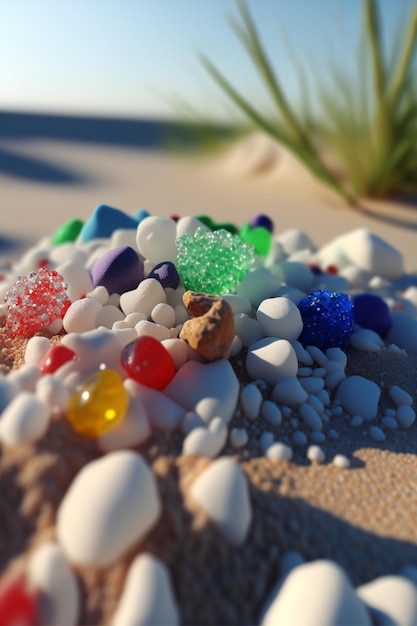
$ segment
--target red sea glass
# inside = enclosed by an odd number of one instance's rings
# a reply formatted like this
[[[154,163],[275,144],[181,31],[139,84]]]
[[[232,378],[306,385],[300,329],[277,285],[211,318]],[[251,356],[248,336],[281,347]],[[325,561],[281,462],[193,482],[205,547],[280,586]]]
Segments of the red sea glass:
[[[137,382],[149,387],[159,390],[164,389],[172,379],[176,372],[175,364],[170,354],[162,344],[156,339],[150,336],[143,336],[128,344],[123,350],[121,356],[121,364],[128,376]]]
[[[3,626],[34,626],[38,624],[39,598],[38,594],[29,592],[22,580],[18,579],[6,584],[0,591],[0,624]]]
[[[42,374],[53,374],[57,370],[63,365],[68,362],[72,360],[76,360],[77,356],[75,352],[63,345],[52,345],[49,349],[41,361],[40,366],[40,370]]]

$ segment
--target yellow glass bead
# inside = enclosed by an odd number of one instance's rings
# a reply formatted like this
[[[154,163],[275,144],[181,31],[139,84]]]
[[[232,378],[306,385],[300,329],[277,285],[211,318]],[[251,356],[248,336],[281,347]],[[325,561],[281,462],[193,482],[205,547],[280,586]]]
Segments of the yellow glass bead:
[[[75,431],[90,439],[95,439],[117,425],[123,418],[127,410],[129,396],[123,384],[123,380],[115,370],[109,369],[101,369],[88,377],[71,397],[67,410],[67,416]]]

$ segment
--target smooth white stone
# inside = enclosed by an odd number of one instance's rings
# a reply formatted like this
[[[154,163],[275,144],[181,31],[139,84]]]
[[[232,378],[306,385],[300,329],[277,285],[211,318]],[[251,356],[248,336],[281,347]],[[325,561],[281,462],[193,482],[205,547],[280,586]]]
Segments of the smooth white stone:
[[[395,418],[394,417],[388,416],[384,416],[381,420],[381,422],[382,426],[386,429],[393,430],[397,429],[399,425]]]
[[[10,380],[10,374],[7,378],[3,375],[0,375],[0,413],[9,405],[12,400],[19,392],[19,387]]]
[[[290,341],[296,340],[300,334],[303,328],[303,324],[300,312],[298,308],[289,298],[280,297],[266,299],[261,302],[256,312],[256,317],[266,336],[281,338]]]
[[[304,424],[311,430],[317,431],[321,431],[323,427],[322,421],[320,417],[311,405],[304,403],[299,408],[299,414]]]
[[[310,345],[306,347],[306,349],[315,362],[321,367],[323,367],[327,369],[328,361],[329,360],[326,354],[319,348],[316,346]]]
[[[99,312],[103,308],[101,304],[94,299],[86,297],[82,299],[74,301],[67,310],[63,319],[63,327],[67,333],[83,333],[87,331],[90,331],[96,328],[96,319]]]
[[[233,416],[237,405],[239,390],[239,382],[230,363],[224,359],[220,359],[211,363],[200,363],[196,361],[189,361],[180,369],[166,388],[163,393],[175,402],[183,406],[189,411],[196,411],[208,424],[213,417],[221,416],[227,425]]]
[[[100,309],[98,310],[95,321],[95,327],[99,327],[102,326],[106,328],[111,329],[114,323],[122,321],[125,319],[125,316],[119,308],[113,305],[105,305]]]
[[[358,428],[363,425],[363,417],[360,415],[356,415],[352,417],[349,422],[349,425],[354,428]]]
[[[386,344],[396,344],[400,349],[405,349],[408,354],[417,354],[417,319],[411,314],[404,312],[394,312],[391,312],[392,325],[385,337]]]
[[[61,379],[74,372],[81,374],[87,374],[98,369],[101,364],[105,364],[109,368],[114,369],[123,375],[122,368],[120,364],[120,356],[123,345],[120,339],[123,335],[121,333],[128,333],[134,329],[126,329],[116,332],[102,327],[83,333],[69,333],[62,338],[61,344],[74,351],[77,355],[79,359],[67,363],[58,370]]]
[[[369,430],[369,435],[374,441],[379,442],[385,441],[386,437],[384,433],[381,428],[375,425],[372,425]]]
[[[309,394],[316,394],[324,388],[324,380],[320,377],[314,376],[309,377],[305,377],[300,379],[300,383],[304,390]]]
[[[160,342],[171,338],[169,330],[166,326],[149,321],[144,320],[139,322],[135,327],[138,337],[146,336],[150,336],[156,339]]]
[[[309,236],[304,232],[296,228],[292,228],[284,231],[278,235],[274,238],[282,245],[286,254],[289,255],[301,250],[306,250],[314,251],[316,247]]]
[[[309,394],[311,395],[308,396],[307,402],[318,414],[321,418],[323,416],[324,412],[324,406],[323,404],[316,395]]]
[[[307,450],[306,456],[310,461],[318,463],[323,463],[325,460],[325,455],[322,449],[317,445],[310,445]]]
[[[170,432],[178,428],[184,419],[186,414],[185,408],[168,397],[163,392],[138,383],[131,379],[127,378],[124,383],[125,388],[127,389],[131,396],[139,398],[143,404],[144,408],[149,420],[151,427],[160,430]]]
[[[271,244],[269,252],[265,262],[266,267],[270,268],[270,267],[286,258],[286,254],[282,244],[275,238],[273,238]]]
[[[29,585],[42,593],[42,600],[39,604],[39,622],[46,626],[74,626],[78,623],[80,608],[80,593],[75,575],[69,566],[62,550],[58,543],[48,542],[37,547],[30,557],[27,568],[27,576]]]
[[[260,409],[263,399],[261,392],[258,388],[254,383],[250,383],[242,388],[239,399],[242,409],[244,413],[248,418],[252,420],[256,420],[259,415]]]
[[[39,366],[30,364],[25,364],[19,368],[21,369],[12,370],[8,377],[10,384],[14,385],[21,391],[34,392],[37,383],[41,376]]]
[[[345,352],[340,348],[336,347],[331,347],[333,348],[328,348],[325,353],[325,356],[331,361],[338,361],[342,367],[344,370],[347,364],[347,356]],[[328,368],[328,363],[327,366]]]
[[[349,283],[342,275],[322,274],[317,276],[313,287],[314,291],[318,289],[332,291],[330,292],[347,293],[349,290]]]
[[[407,405],[411,406],[413,403],[413,399],[410,394],[398,386],[396,385],[392,385],[389,390],[389,394],[395,405],[398,407],[402,405]]]
[[[187,435],[183,443],[182,452],[183,455],[196,455],[204,457],[213,458],[219,455],[226,442],[228,431],[225,423],[221,417],[214,417],[210,422],[209,427],[196,427]]]
[[[252,307],[251,303],[247,299],[240,296],[236,294],[226,294],[221,297],[229,304],[232,310],[234,316],[243,313],[247,315],[251,314]]]
[[[397,408],[396,414],[396,418],[399,424],[403,429],[407,429],[414,424],[416,418],[416,414],[414,410],[411,406],[407,405],[402,405]]]
[[[85,465],[76,476],[63,498],[57,513],[57,537],[65,553],[72,563],[94,566],[106,566],[116,560],[150,531],[158,521],[162,509],[155,477],[143,458],[134,452],[124,450],[110,453]]]
[[[33,336],[28,340],[25,351],[24,360],[25,364],[38,366],[45,355],[48,351],[51,346],[51,342],[48,338],[40,336]]]
[[[173,359],[177,371],[184,365],[187,359],[187,345],[185,341],[181,339],[177,338],[169,338],[161,342],[163,346],[167,349]]]
[[[15,446],[24,443],[34,442],[40,439],[47,431],[49,424],[51,411],[49,406],[35,395],[27,391],[23,391],[15,396],[0,416],[0,439],[6,446]]]
[[[381,393],[380,387],[372,381],[360,376],[355,375],[345,378],[340,384],[336,393],[336,397],[347,412],[352,415],[361,415],[365,421],[369,421],[375,418],[378,412],[378,405]]]
[[[385,345],[385,344],[381,337],[375,332],[369,329],[362,328],[355,331],[350,337],[350,343],[355,349],[370,352],[375,352],[381,350]]]
[[[109,298],[106,304],[110,306],[112,305],[118,307],[119,307],[120,301],[120,294],[116,293],[113,293],[109,295]]]
[[[184,216],[179,219],[176,223],[176,237],[177,239],[183,235],[188,234],[192,236],[196,233],[197,229],[201,229],[204,231],[208,231],[211,229],[195,217],[191,216]]]
[[[242,447],[246,445],[248,441],[248,434],[245,428],[233,428],[230,432],[229,438],[230,444],[233,448],[237,449]]]
[[[312,430],[309,435],[309,437],[310,441],[314,444],[321,444],[325,442],[326,440],[326,436],[323,432],[315,430]]]
[[[307,436],[301,431],[297,431],[299,430],[293,432],[292,437],[292,442],[296,445],[303,446],[307,444],[308,440],[307,441]]]
[[[107,289],[102,285],[98,285],[100,286],[95,287],[91,292],[87,293],[87,297],[89,297],[95,300],[101,304],[103,306],[104,306],[108,303],[109,295],[110,295]]]
[[[278,593],[271,601],[266,611],[263,610],[262,626],[276,626],[315,625],[319,626],[352,625],[371,626],[372,623],[364,604],[357,596],[351,583],[343,569],[334,562],[327,560],[319,560],[300,565],[290,571]]]
[[[294,260],[284,260],[274,265],[270,268],[275,277],[277,277],[281,283],[291,286],[305,293],[311,291],[315,276],[309,268],[308,265],[302,262]]]
[[[333,459],[333,465],[342,469],[346,469],[350,467],[350,461],[345,455],[341,454],[337,454]]]
[[[368,289],[369,285],[372,275],[369,271],[364,270],[356,266],[353,265],[342,269],[339,274],[342,277],[348,281],[351,288],[359,289],[364,290]]]
[[[247,480],[240,466],[231,457],[221,457],[210,464],[197,478],[191,486],[191,494],[193,498],[207,513],[219,531],[228,543],[234,546],[244,545],[252,519],[252,510],[249,495]]]
[[[292,448],[281,442],[275,442],[271,446],[267,448],[265,455],[268,459],[272,460],[281,461],[287,461],[291,460],[293,453]]]
[[[127,411],[122,421],[106,433],[97,438],[97,443],[100,449],[104,452],[108,452],[138,446],[148,440],[151,434],[151,430],[148,417],[142,401],[139,397],[130,397]]]
[[[64,412],[68,405],[70,398],[70,394],[63,382],[53,375],[43,375],[38,381],[35,390],[36,395],[40,400],[48,405],[53,412]]]
[[[132,312],[126,316],[124,321],[132,328],[134,328],[138,322],[143,321],[141,320],[146,320],[146,316],[141,312]]]
[[[284,297],[292,301],[296,305],[298,305],[299,301],[306,296],[306,293],[296,288],[291,285],[281,285],[274,293],[274,297]]]
[[[86,267],[84,262],[70,260],[60,265],[56,269],[61,276],[68,282],[68,297],[73,303],[86,294],[92,291],[94,288],[90,275]]]
[[[132,248],[137,251],[136,238],[136,233],[134,229],[116,229],[112,234],[110,240],[110,247],[111,249],[123,246],[128,246]]]
[[[245,275],[242,281],[238,286],[236,291],[238,295],[248,300],[252,305],[257,307],[260,303],[263,300],[274,295],[275,291],[279,288],[280,282],[267,268],[263,267],[254,270]]]
[[[343,251],[350,259],[353,264],[370,273],[388,279],[386,280],[394,281],[398,280],[404,274],[404,266],[403,257],[401,253],[387,242],[375,234],[364,228],[359,228],[344,236],[343,243]]]
[[[377,624],[417,624],[417,585],[404,576],[393,575],[389,576],[383,576],[360,586],[355,590],[358,596],[369,608]]]
[[[282,421],[282,414],[278,406],[274,402],[267,400],[262,403],[261,408],[260,414],[263,419],[269,424],[273,426],[277,426],[281,425]]]
[[[207,428],[207,425],[201,417],[196,412],[189,411],[185,416],[183,422],[182,420],[181,429],[184,435],[188,435],[193,429],[201,427]]]
[[[159,303],[152,309],[150,317],[151,317],[152,321],[169,329],[175,325],[176,321],[176,316],[175,311],[173,307],[165,303]]]
[[[311,355],[309,353],[302,345],[299,341],[294,341],[292,343],[294,350],[295,350],[298,361],[304,365],[309,367],[313,365],[313,359]]]
[[[175,263],[177,258],[176,237],[177,239],[177,227],[175,221],[168,217],[149,216],[142,220],[138,225],[136,237],[137,248],[141,254],[155,265],[161,262],[168,261]]]
[[[344,379],[345,381],[346,376],[343,370],[337,369],[338,370],[333,370],[328,373],[325,377],[325,387],[329,390],[335,389]]]
[[[271,384],[275,384],[280,381],[287,378],[295,377],[298,369],[298,364],[296,355],[291,343],[284,339],[267,338],[263,338],[250,346],[247,353],[246,360],[246,368],[249,375],[252,379],[260,378]]]
[[[151,312],[156,305],[160,303],[166,303],[166,297],[165,292],[160,282],[152,278],[146,278],[140,282],[136,289],[121,294],[120,299],[120,306],[125,315],[135,312],[141,312],[148,318]]]
[[[265,454],[268,448],[272,446],[275,442],[274,434],[270,432],[266,431],[263,431],[261,435],[258,439],[258,444],[264,454]]]
[[[174,309],[175,313],[175,324],[176,326],[180,324],[182,324],[190,318],[190,315],[187,310],[182,304],[177,304]]]
[[[284,379],[275,385],[272,394],[272,398],[275,402],[288,405],[291,407],[297,407],[307,401],[308,395],[302,386],[298,378],[294,377]]]
[[[87,256],[82,250],[76,248],[73,242],[65,242],[51,248],[49,252],[49,259],[56,265],[63,263],[70,260],[86,264]]]
[[[325,389],[321,389],[316,396],[321,403],[326,407],[330,406],[330,398],[327,390]]]
[[[234,317],[235,329],[236,335],[238,335],[243,345],[247,347],[264,337],[264,332],[258,321],[250,317],[244,313],[240,313]]]
[[[163,625],[176,626],[181,622],[171,583],[169,572],[165,564],[151,554],[143,553],[134,559],[129,569],[121,596],[111,622],[111,626],[131,626],[136,625],[159,626]]]
[[[169,288],[165,288],[166,300],[168,304],[174,308],[179,305],[184,306],[183,301],[183,297],[186,291],[185,287],[181,284],[175,289]]]

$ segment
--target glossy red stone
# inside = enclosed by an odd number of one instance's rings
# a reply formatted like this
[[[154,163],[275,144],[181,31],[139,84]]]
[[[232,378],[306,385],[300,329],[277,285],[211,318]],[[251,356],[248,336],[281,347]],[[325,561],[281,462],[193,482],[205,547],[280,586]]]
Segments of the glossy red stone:
[[[27,589],[23,580],[18,579],[5,584],[0,591],[0,624],[3,626],[34,626],[39,624],[39,598],[38,594],[31,592]]]
[[[176,372],[175,364],[170,354],[162,344],[156,339],[150,336],[143,336],[128,344],[123,350],[121,356],[121,365],[127,373],[130,378],[146,386],[159,390],[164,389],[172,379]]]
[[[41,361],[40,366],[40,370],[42,374],[52,374],[62,366],[66,363],[72,360],[76,360],[77,356],[75,352],[63,345],[52,345],[49,349]]]

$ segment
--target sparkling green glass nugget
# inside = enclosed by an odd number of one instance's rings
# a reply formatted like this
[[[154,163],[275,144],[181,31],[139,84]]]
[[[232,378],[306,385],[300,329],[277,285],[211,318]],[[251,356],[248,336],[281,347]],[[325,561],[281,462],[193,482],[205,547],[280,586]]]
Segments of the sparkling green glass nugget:
[[[255,258],[255,252],[252,245],[242,242],[241,238],[223,229],[212,231],[206,231],[198,228],[194,236],[187,234],[180,237],[177,242],[178,252],[176,268],[186,289],[217,295],[235,292],[237,286],[248,272]]]

